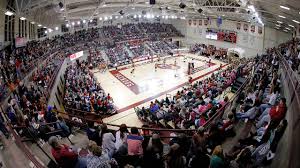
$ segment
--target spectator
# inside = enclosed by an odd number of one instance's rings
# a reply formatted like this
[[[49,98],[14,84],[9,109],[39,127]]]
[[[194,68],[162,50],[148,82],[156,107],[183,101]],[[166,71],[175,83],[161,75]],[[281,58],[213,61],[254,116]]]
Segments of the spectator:
[[[210,168],[223,168],[227,167],[225,165],[224,159],[222,146],[221,148],[220,144],[218,147],[217,145],[213,151],[210,162]]]
[[[92,153],[91,155],[87,157],[87,168],[111,168],[110,161],[110,159],[104,155],[103,156],[101,147],[97,146],[97,144],[92,144],[89,148],[90,152]]]
[[[136,127],[132,127],[131,130],[131,134],[127,136],[128,151],[128,155],[130,160],[130,163],[134,166],[140,165],[139,164],[140,160],[143,154],[143,152],[142,143],[144,139],[143,137],[139,135],[138,129]]]
[[[57,129],[61,129],[62,131],[62,136],[65,137],[69,136],[71,134],[70,129],[65,122],[61,116],[58,116],[57,124],[56,125]]]
[[[125,146],[127,141],[127,137],[129,132],[126,125],[125,124],[121,124],[120,127],[120,128],[116,133],[116,139],[115,146],[117,152],[121,146]]]
[[[150,140],[147,148],[145,152],[144,153],[144,160],[143,160],[144,165],[143,167],[147,168],[149,167],[162,168],[164,167],[163,160],[163,144],[158,134],[153,134],[151,139]]]
[[[102,149],[106,152],[107,152],[109,157],[112,158],[112,157],[116,151],[115,142],[116,139],[115,139],[114,135],[110,132],[109,132],[106,124],[102,124],[101,127],[101,131],[102,145]]]
[[[186,164],[186,162],[187,162],[185,157],[182,153],[181,151],[180,153],[180,148],[179,144],[176,143],[172,145],[169,152],[166,157],[166,160],[167,168],[184,168]]]
[[[64,144],[59,144],[58,139],[57,137],[53,136],[49,138],[49,144],[52,148],[51,151],[52,155],[55,159],[61,168],[82,168],[86,167],[86,163],[84,159],[78,158],[78,154],[71,148],[68,146]]]

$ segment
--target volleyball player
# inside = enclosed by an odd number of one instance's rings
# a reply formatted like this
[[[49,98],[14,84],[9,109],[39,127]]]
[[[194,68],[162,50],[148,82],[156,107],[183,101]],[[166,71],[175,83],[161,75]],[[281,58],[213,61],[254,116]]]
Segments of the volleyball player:
[[[133,74],[135,70],[135,65],[133,59],[132,61],[132,68],[133,68],[130,73]]]

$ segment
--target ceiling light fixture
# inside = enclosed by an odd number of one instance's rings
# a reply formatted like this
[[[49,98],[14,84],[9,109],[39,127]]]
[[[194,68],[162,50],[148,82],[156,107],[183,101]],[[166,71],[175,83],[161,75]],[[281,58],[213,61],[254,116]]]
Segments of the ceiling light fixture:
[[[8,16],[12,16],[13,14],[14,13],[10,11],[6,11],[5,14],[6,15]]]
[[[291,20],[294,22],[298,24],[300,24],[300,22],[296,20]]]
[[[39,24],[38,23],[38,27],[41,27],[43,25]]]
[[[108,5],[104,4],[103,7],[106,7]]]
[[[67,24],[66,23],[66,27],[69,27],[71,25]]]
[[[56,27],[55,26],[55,30],[58,30],[60,28]]]
[[[92,22],[94,20],[90,19],[89,22]]]
[[[275,26],[281,27],[281,25],[277,24]]]
[[[75,22],[72,22],[73,27],[75,24]]]
[[[77,24],[80,25],[80,21],[78,21]]]
[[[137,15],[134,15],[134,18],[137,18]]]
[[[83,23],[86,23],[86,20],[83,20]]]
[[[45,28],[48,28],[44,26],[43,28],[47,29]]]
[[[280,21],[277,21],[277,23],[282,24],[284,22]]]
[[[281,18],[287,18],[285,16],[279,15],[277,16]]]
[[[285,6],[280,5],[280,8],[288,10],[290,10],[290,8]]]
[[[34,20],[33,22],[32,20],[31,24],[35,24]]]
[[[48,29],[48,30],[50,34],[53,30],[52,29]]]
[[[261,18],[258,17],[258,23],[262,25],[264,25],[264,24],[261,19]]]
[[[45,31],[45,35],[46,34],[49,32]]]
[[[295,26],[289,24],[288,26],[295,28]]]
[[[253,5],[249,5],[248,8],[249,9],[254,13],[255,11],[256,13],[255,7]]]
[[[108,20],[108,17],[104,17],[104,20]],[[101,19],[102,21],[102,18]]]
[[[291,29],[287,27],[285,29],[289,30]]]
[[[21,17],[20,20],[26,20],[26,18],[25,17]]]
[[[104,18],[100,17],[99,20],[102,20]],[[105,17],[105,20],[107,20],[107,17]]]

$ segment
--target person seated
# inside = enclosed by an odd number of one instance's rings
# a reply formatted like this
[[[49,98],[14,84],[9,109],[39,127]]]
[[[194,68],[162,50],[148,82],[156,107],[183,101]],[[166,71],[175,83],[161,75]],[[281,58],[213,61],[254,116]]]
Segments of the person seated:
[[[108,156],[105,154],[103,152],[101,148],[101,147],[94,143],[93,142],[90,146],[89,144],[89,151],[92,153],[87,156],[87,168],[109,168],[113,167],[110,165],[115,165],[117,164],[115,160],[110,160]]]
[[[61,144],[58,142],[58,138],[55,136],[51,136],[53,137],[50,137],[48,142],[51,147],[52,147],[51,151],[52,155],[58,164],[61,168],[82,168],[86,167],[86,160],[79,158],[77,152],[72,148],[65,144]]]
[[[251,120],[255,118],[259,109],[259,104],[260,103],[256,102],[253,107],[248,110],[249,111],[244,112],[244,110],[245,109],[241,108],[241,111],[236,113],[237,120],[238,119],[251,119]]]
[[[67,125],[66,123],[61,116],[58,116],[58,118],[56,126],[57,129],[61,129],[62,131],[61,135],[63,136],[61,137],[66,137],[70,135],[71,133],[70,129]]]
[[[142,144],[144,140],[143,136],[140,136],[138,129],[136,127],[132,127],[131,130],[131,135],[130,133],[127,137],[128,153],[128,154],[130,161],[131,165],[137,166],[138,164],[139,166],[139,162],[143,154],[143,151]]]
[[[225,168],[225,162],[224,158],[223,151],[222,147],[219,145],[215,147],[212,154],[210,161],[210,168]]]
[[[86,131],[86,132],[88,139],[97,143],[97,145],[101,145],[101,139],[99,133],[100,132],[97,126],[96,128],[94,125],[94,122],[88,122],[88,127]]]
[[[260,111],[262,112],[267,108],[269,108],[273,106],[274,105],[275,105],[277,97],[277,94],[279,93],[272,91],[272,93],[266,96],[265,100],[262,101],[264,101],[260,106]]]
[[[278,104],[273,106],[273,107],[265,109],[265,110],[261,115],[259,118],[259,120],[256,126],[259,127],[261,127],[262,123],[266,122],[264,121],[271,122],[271,121],[275,124],[271,126],[273,126],[276,127],[285,116],[287,109],[286,104],[286,100],[285,98],[281,98]]]
[[[226,132],[231,129],[233,128],[234,118],[234,114],[232,113],[228,113],[227,117],[228,118],[223,120],[219,122],[218,123],[219,129],[224,132]]]

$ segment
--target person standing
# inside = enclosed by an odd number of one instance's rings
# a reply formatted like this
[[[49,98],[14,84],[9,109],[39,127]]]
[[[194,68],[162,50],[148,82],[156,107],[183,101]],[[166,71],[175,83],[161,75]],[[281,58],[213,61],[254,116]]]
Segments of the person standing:
[[[143,154],[143,149],[142,144],[144,139],[142,135],[141,137],[140,135],[137,128],[136,127],[132,127],[131,130],[131,134],[127,136],[128,151],[129,161],[131,165],[135,166],[139,165],[140,159],[142,158]]]

